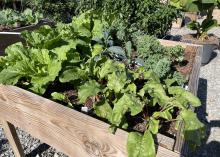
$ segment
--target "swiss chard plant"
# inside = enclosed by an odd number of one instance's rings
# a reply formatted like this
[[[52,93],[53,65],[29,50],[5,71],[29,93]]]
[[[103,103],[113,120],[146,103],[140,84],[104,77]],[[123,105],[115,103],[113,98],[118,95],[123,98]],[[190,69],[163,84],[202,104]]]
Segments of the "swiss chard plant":
[[[193,21],[188,24],[188,28],[189,28],[196,31],[197,38],[203,40],[207,38],[208,37],[207,32],[214,27],[218,26],[217,20],[213,19],[213,16],[212,16],[214,8],[216,7],[220,7],[220,0],[171,0],[171,5],[176,6],[176,7],[188,12],[196,12],[205,13],[206,15],[206,19],[201,23],[200,23],[197,21]]]
[[[183,88],[174,84],[172,80],[161,81],[160,77],[154,71],[143,66],[138,66],[134,69],[131,63],[126,63],[121,60],[117,60],[106,55],[106,51],[116,52],[111,49],[121,49],[118,47],[108,47],[112,44],[111,40],[105,40],[102,23],[97,16],[88,12],[78,17],[74,17],[72,24],[58,24],[56,28],[52,28],[45,26],[34,32],[23,32],[22,35],[27,43],[17,43],[6,48],[6,56],[0,58],[0,83],[13,85],[17,85],[41,95],[47,96],[51,94],[51,98],[74,108],[87,107],[90,112],[111,124],[110,130],[113,132],[118,128],[123,128],[129,131],[127,143],[127,151],[129,157],[156,157],[156,151],[154,138],[164,124],[163,121],[176,121],[177,126],[181,120],[185,123],[183,135],[193,145],[199,145],[203,136],[204,130],[204,126],[198,119],[195,113],[190,109],[190,105],[197,107],[201,105],[199,99]],[[164,49],[162,54],[167,56],[170,60],[177,59],[181,59],[176,48],[169,51],[163,47],[160,47]],[[141,56],[146,57],[152,53],[151,46],[141,47],[142,37],[137,42]],[[144,128],[141,130],[135,129],[135,126],[141,124]],[[131,51],[130,43],[126,43],[127,52]],[[141,123],[136,121],[137,118],[141,119]],[[175,115],[178,110],[179,115]]]

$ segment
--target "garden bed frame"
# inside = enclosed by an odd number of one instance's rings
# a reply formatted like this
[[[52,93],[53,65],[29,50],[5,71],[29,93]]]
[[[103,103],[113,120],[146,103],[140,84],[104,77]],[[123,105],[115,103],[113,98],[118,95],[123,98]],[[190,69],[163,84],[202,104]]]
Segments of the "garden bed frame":
[[[31,31],[35,30],[44,25],[48,25],[53,26],[54,24],[54,23],[45,19],[46,20],[40,20],[39,23],[35,24],[36,25],[31,25],[17,28],[11,29],[13,30],[9,30],[2,32],[0,30],[0,55],[2,55],[3,54],[6,47],[12,44],[23,40],[21,39],[20,35],[20,31],[21,32],[26,30]]]
[[[15,126],[20,128],[29,133],[33,136],[50,145],[62,152],[71,157],[104,157],[102,156],[111,157],[126,157],[127,155],[126,145],[128,134],[125,130],[118,129],[114,135],[108,132],[109,124],[72,109],[66,107],[57,103],[32,93],[14,86],[0,85],[0,119],[6,135],[12,147],[16,157],[24,157],[24,153],[18,137],[16,133]],[[181,135],[180,135],[184,124],[182,123],[175,140],[161,134],[157,134],[157,140],[159,144],[157,147],[157,157],[178,157],[186,155],[188,151],[187,145]],[[188,87],[191,92],[196,95],[197,93],[198,82],[201,60],[202,46],[178,42],[164,40],[160,40],[161,43],[166,46],[182,45],[184,47],[189,46],[193,47],[197,54],[195,58],[192,72],[190,76]]]

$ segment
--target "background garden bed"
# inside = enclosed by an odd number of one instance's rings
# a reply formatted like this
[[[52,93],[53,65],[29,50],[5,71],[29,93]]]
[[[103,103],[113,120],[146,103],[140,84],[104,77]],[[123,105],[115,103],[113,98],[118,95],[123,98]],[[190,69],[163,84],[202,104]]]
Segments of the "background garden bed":
[[[20,32],[25,31],[25,30],[32,31],[37,29],[43,25],[52,25],[50,26],[54,25],[54,23],[46,20],[41,20],[38,24],[34,25],[26,26],[17,28],[4,32],[0,32],[0,55],[3,55],[5,48],[10,45],[14,43],[22,41],[21,37],[20,36]]]

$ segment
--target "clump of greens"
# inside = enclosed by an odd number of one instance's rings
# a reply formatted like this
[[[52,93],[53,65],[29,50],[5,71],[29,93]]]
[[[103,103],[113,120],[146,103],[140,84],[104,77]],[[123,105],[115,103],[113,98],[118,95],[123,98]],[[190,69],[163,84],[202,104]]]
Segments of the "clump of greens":
[[[51,97],[56,100],[61,101],[75,108],[86,106],[99,117],[104,119],[111,124],[111,129],[122,128],[126,129],[130,132],[128,138],[127,145],[128,157],[155,157],[156,153],[154,137],[162,126],[162,122],[176,120],[177,122],[184,121],[185,125],[184,130],[185,139],[190,141],[194,145],[199,145],[203,136],[204,126],[197,118],[196,114],[190,110],[190,105],[197,107],[201,105],[199,99],[182,87],[174,85],[172,81],[168,80],[164,83],[154,71],[147,69],[143,66],[138,66],[133,69],[131,63],[125,63],[120,60],[112,59],[105,53],[110,52],[119,57],[123,56],[124,49],[118,46],[108,47],[113,43],[105,40],[107,36],[103,33],[103,28],[101,22],[95,15],[91,15],[91,11],[74,18],[72,24],[59,24],[56,28],[52,28],[45,26],[34,32],[25,32],[22,34],[26,42],[25,44],[17,43],[8,47],[6,51],[6,56],[0,58],[0,83],[21,86],[41,95],[49,92],[51,85],[55,91],[51,92]],[[77,92],[77,98],[73,100],[62,90],[55,88],[58,83],[60,85],[69,84],[73,91]],[[141,117],[142,121],[145,126],[143,133],[134,130],[131,121],[137,116]],[[173,60],[172,55],[177,53],[176,48],[170,52],[162,51],[166,53],[167,59]],[[131,54],[131,41],[126,44],[126,55]],[[148,55],[144,49],[139,49],[143,51],[143,56]],[[178,116],[174,116],[177,109],[179,113]],[[114,53],[116,48],[117,53]]]
[[[145,69],[152,70],[161,78],[167,78],[168,73],[169,74],[172,74],[173,72],[171,69],[172,63],[175,62],[182,62],[184,58],[183,59],[184,53],[184,49],[180,46],[168,47],[162,46],[158,40],[154,37],[150,36],[143,35],[145,36],[139,36],[136,43],[137,43],[137,48],[138,56],[142,59],[143,59]]]
[[[129,0],[131,1],[123,0],[98,0],[94,1],[88,0],[80,0],[79,7],[79,11],[83,12],[86,10],[92,9],[99,12],[105,20],[109,21],[109,25],[114,27],[119,30],[118,33],[119,37],[122,39],[128,40],[133,33],[138,32],[143,32],[144,34],[153,35],[161,38],[165,36],[167,32],[171,27],[173,22],[176,18],[180,16],[180,12],[175,8],[171,6],[167,3],[163,3],[159,0]]]
[[[109,34],[104,38],[104,42],[100,42],[106,47],[105,54],[109,55],[112,58],[116,60],[120,60],[130,64],[130,65],[137,66],[143,66],[146,70],[150,70],[157,74],[161,80],[172,79],[179,85],[183,85],[186,81],[180,72],[179,72],[174,68],[176,63],[177,64],[178,64],[184,61],[184,49],[180,46],[176,46],[168,47],[161,45],[161,43],[155,37],[147,35],[142,35],[134,36],[131,41],[129,41],[125,43],[119,41],[119,42],[113,42],[118,40],[115,39],[114,35],[115,34],[110,31],[106,34]]]
[[[17,27],[24,26],[32,24],[34,24],[38,23],[39,20],[43,18],[41,14],[37,12],[33,13],[34,12],[30,9],[27,9],[22,12],[20,12],[10,9],[0,10],[0,17],[1,21],[0,22],[0,26],[4,28],[12,28]]]
[[[55,21],[59,22],[70,23],[72,19],[72,16],[76,15],[76,9],[78,5],[79,1],[80,0],[33,0],[25,0],[23,3],[25,7],[29,7],[36,11],[43,13],[44,17],[55,20]]]

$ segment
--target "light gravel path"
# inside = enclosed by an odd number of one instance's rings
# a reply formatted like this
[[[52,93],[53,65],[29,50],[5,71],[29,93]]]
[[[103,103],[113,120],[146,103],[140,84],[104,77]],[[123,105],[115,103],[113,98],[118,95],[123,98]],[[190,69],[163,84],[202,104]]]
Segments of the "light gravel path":
[[[44,143],[41,143],[40,140],[34,138],[30,135],[23,131],[17,128],[17,133],[18,135],[23,148],[26,155],[26,157],[68,157],[62,153],[58,152],[53,148]],[[0,157],[14,157],[13,151],[12,150],[4,134],[4,132],[2,128],[0,128]]]
[[[202,107],[199,108],[198,111],[200,118],[207,126],[207,139],[194,155],[194,157],[220,157],[220,51],[215,51],[213,54],[213,58],[210,63],[202,67],[201,68],[200,78],[199,83],[198,95],[202,102]],[[18,129],[16,129],[26,154],[28,154],[27,157],[66,157],[66,155],[59,153],[53,148],[47,145],[40,142],[39,140],[35,139],[28,134]],[[13,153],[5,136],[2,128],[0,128],[0,157],[14,157]],[[171,35],[183,35],[189,33],[193,33],[193,32],[184,27],[185,28],[171,30]],[[220,28],[215,28],[208,32],[214,34],[220,38]]]

